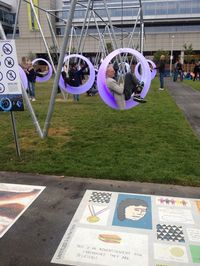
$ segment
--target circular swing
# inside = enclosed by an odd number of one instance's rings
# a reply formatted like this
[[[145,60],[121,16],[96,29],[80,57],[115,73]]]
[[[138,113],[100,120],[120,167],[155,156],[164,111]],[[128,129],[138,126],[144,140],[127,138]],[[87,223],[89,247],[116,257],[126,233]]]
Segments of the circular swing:
[[[141,93],[141,97],[145,97],[150,87],[151,81],[151,74],[149,66],[146,60],[142,54],[135,50],[130,48],[121,48],[115,50],[108,55],[103,61],[100,66],[97,77],[97,83],[99,94],[102,99],[106,104],[112,108],[117,109],[119,109],[113,96],[106,84],[106,70],[109,64],[114,57],[122,53],[127,53],[131,54],[136,57],[136,58],[141,64],[143,70],[144,68],[144,70],[141,76],[141,81],[145,82],[144,83],[144,87]],[[130,99],[126,101],[126,108],[124,109],[129,109],[139,104],[139,103],[134,101]]]
[[[150,68],[151,74],[151,79],[154,79],[156,75],[157,72],[155,68],[156,68],[156,66],[154,62],[148,59],[145,60],[148,62]],[[140,62],[138,62],[135,68],[135,75],[138,80],[141,80],[141,74],[139,72],[139,67],[141,66]]]
[[[64,63],[71,58],[79,58],[85,61],[87,64],[89,68],[90,73],[89,78],[86,83],[82,84],[82,85],[77,87],[71,86],[67,84],[65,87],[64,80],[60,75],[59,84],[60,88],[64,90],[69,93],[74,94],[82,94],[89,90],[93,85],[95,78],[95,71],[94,67],[90,61],[85,57],[81,55],[77,54],[73,54],[65,56],[64,61]]]
[[[48,81],[51,77],[53,72],[51,64],[46,60],[42,58],[37,58],[32,61],[33,66],[36,62],[41,61],[45,62],[47,64],[48,68],[48,72],[42,77],[43,76],[39,77],[41,76],[36,76],[36,82],[44,82]]]
[[[28,87],[28,80],[26,75],[24,71],[20,65],[19,66],[19,73],[21,81],[22,87],[25,91]]]

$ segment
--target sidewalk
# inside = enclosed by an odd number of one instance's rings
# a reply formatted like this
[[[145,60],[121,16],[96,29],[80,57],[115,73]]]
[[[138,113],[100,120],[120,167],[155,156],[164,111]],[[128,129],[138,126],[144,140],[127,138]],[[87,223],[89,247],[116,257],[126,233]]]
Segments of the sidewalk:
[[[5,266],[46,266],[61,265],[49,263],[51,260],[78,206],[86,190],[95,190],[141,194],[160,195],[169,197],[170,196],[200,199],[200,189],[197,187],[187,187],[172,185],[117,181],[79,178],[59,176],[53,176],[33,174],[6,172],[0,172],[0,183],[22,184],[40,186],[47,186],[40,195],[0,240],[0,265]]]
[[[182,111],[193,129],[197,136],[200,138],[200,92],[188,86],[181,82],[174,82],[170,79],[166,77],[166,86],[168,90],[176,102],[178,106]],[[200,86],[200,82],[199,81],[195,81],[195,82],[199,82],[199,86]]]

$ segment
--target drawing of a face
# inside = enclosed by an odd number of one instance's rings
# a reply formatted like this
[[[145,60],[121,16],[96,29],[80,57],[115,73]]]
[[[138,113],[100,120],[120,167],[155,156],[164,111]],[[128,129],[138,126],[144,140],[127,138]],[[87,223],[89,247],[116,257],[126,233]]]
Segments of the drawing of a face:
[[[121,221],[127,219],[135,221],[142,219],[145,215],[147,211],[148,206],[147,202],[141,199],[132,198],[128,198],[122,201],[121,201],[118,207],[118,219]]]
[[[125,210],[125,218],[128,219],[134,220],[138,220],[142,218],[143,218],[146,213],[147,209],[147,207],[141,205],[137,206],[132,205],[128,206]]]

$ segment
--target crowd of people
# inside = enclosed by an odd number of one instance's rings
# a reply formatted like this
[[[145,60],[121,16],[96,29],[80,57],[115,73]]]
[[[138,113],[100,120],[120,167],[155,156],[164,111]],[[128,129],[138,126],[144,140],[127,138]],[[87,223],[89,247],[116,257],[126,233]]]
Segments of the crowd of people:
[[[129,66],[127,62],[124,69],[127,71],[121,71],[119,74],[120,65],[116,60],[109,64],[106,70],[106,84],[108,88],[113,96],[119,109],[122,110],[126,108],[126,101],[130,99],[137,102],[144,103],[147,101],[141,97],[141,93],[143,89],[144,84],[137,79],[135,73],[135,69],[137,62],[136,60],[132,60]],[[82,62],[68,62],[63,64],[63,66],[61,74],[64,81],[65,87],[69,86],[78,87],[82,85],[85,79],[85,72],[88,66]],[[27,76],[28,82],[28,87],[27,92],[29,96],[30,100],[35,101],[35,87],[36,77],[41,75],[41,70],[35,69],[31,61],[26,58],[27,57],[22,57],[21,66],[25,72]],[[188,75],[184,75],[183,65],[179,59],[177,59],[174,65],[173,70],[173,81],[176,82],[179,78],[181,82],[184,78],[193,79],[193,81],[200,79],[200,61],[196,63],[192,74]],[[159,77],[160,85],[159,90],[164,90],[164,80],[166,76],[166,59],[165,55],[161,55],[156,67],[159,73]],[[98,93],[97,82],[97,78],[98,70],[95,70],[95,79],[94,83],[92,87],[88,89],[87,94],[89,96],[93,96]],[[73,100],[77,103],[80,99],[80,94],[73,94]],[[123,75],[123,82],[121,82],[121,78]]]
[[[184,78],[189,80],[193,80],[194,81],[198,79],[200,80],[200,61],[196,62],[194,68],[192,72],[185,72],[184,69],[183,65],[180,60],[181,59],[177,59],[174,65],[173,74],[173,80],[175,83],[178,79],[178,77],[180,81],[183,81]]]

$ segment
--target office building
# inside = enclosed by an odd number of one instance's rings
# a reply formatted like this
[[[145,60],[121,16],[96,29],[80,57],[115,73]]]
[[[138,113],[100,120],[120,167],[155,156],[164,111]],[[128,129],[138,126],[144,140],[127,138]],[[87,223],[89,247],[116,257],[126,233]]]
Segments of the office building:
[[[171,52],[176,56],[180,55],[184,53],[184,45],[189,46],[190,44],[197,58],[200,51],[200,0],[141,0],[144,25],[144,45],[143,50],[145,55],[151,55],[158,50],[165,50]],[[49,14],[52,27],[56,35],[57,41],[61,45],[66,21],[67,21],[71,1],[63,0],[34,0],[34,5],[41,7],[37,11],[38,17],[49,47],[53,47],[54,43],[47,19],[46,14]],[[27,2],[22,0],[19,19],[19,35],[16,40],[19,56],[26,55],[31,52],[41,55],[46,53],[46,49],[44,44],[36,21],[31,11],[30,6]],[[140,0],[107,0],[106,4],[118,41],[118,46],[126,46],[129,40],[127,36],[129,36],[133,29],[138,12]],[[95,21],[96,20],[101,33],[105,32],[105,27],[109,22],[108,16],[106,16],[104,1],[94,0],[93,5],[95,13],[95,19],[91,16],[88,32],[82,52],[88,55],[98,53],[99,41],[99,36]],[[74,30],[73,32],[72,45],[75,51],[85,16],[87,6],[89,1],[80,0],[76,6],[73,22]],[[136,37],[140,30],[140,23],[138,23],[135,31]],[[137,37],[133,41],[138,42]],[[44,12],[45,9],[49,13]]]

